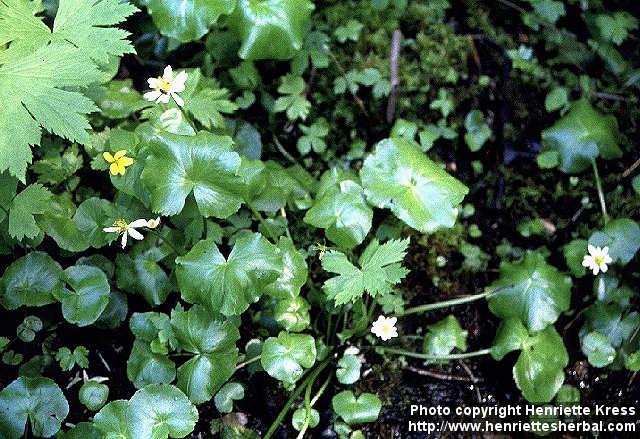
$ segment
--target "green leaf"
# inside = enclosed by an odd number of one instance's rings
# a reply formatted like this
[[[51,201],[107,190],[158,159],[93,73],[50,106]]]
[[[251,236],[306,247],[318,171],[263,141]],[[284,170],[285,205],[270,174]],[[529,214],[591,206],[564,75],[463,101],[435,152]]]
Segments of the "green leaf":
[[[238,53],[241,58],[247,60],[270,59],[290,59],[302,48],[305,24],[315,6],[308,0],[238,0],[238,4],[229,20],[229,26],[239,37],[242,43]],[[272,44],[275,40],[279,44]]]
[[[306,421],[307,411],[305,407],[301,407],[294,411],[292,418],[292,427],[298,431],[302,429]],[[308,425],[309,428],[313,428],[317,426],[320,421],[320,417],[319,412],[315,409],[311,408],[309,415],[310,419]]]
[[[286,111],[288,119],[292,121],[298,119],[305,120],[311,108],[311,104],[306,98],[304,94],[305,84],[303,78],[289,74],[285,76],[281,79],[281,84],[278,88],[278,92],[285,95],[278,98],[275,102],[273,108],[273,112],[279,112]]]
[[[95,267],[89,266],[77,265],[67,268],[64,272],[64,279],[71,289],[64,288],[54,293],[55,297],[61,302],[63,317],[69,322],[81,326],[87,326],[95,322],[106,307],[108,303],[110,294],[110,287],[106,276],[103,271]]]
[[[108,399],[109,391],[109,387],[105,384],[94,381],[87,381],[80,387],[78,396],[81,403],[91,411],[97,411],[104,406]]]
[[[486,123],[482,111],[478,110],[473,110],[466,115],[464,124],[467,131],[464,137],[465,142],[471,151],[479,151],[492,134],[492,130]]]
[[[217,89],[205,88],[189,98],[186,102],[184,108],[189,112],[201,123],[208,128],[225,128],[225,120],[223,114],[230,114],[237,110],[238,106],[234,103],[228,100],[228,90],[224,89]]]
[[[461,327],[458,321],[453,315],[450,315],[434,324],[426,326],[428,331],[424,338],[423,345],[423,353],[437,356],[444,356],[450,354],[456,348],[462,351],[466,351],[467,345],[466,341],[468,332]]]
[[[183,1],[171,0],[145,0],[141,3],[147,7],[149,13],[152,17],[155,25],[163,35],[185,42],[197,40],[207,33],[212,25],[216,23],[220,15],[230,14],[234,9],[236,4],[236,0],[187,0]]]
[[[310,316],[309,312],[311,307],[307,301],[302,297],[298,296],[299,297],[287,298],[279,300],[274,309],[273,316],[275,320],[279,323],[281,327],[288,331],[295,332],[300,332],[310,326]]]
[[[322,259],[322,266],[325,271],[339,274],[337,276],[329,279],[324,283],[323,287],[330,299],[334,299],[337,306],[360,299],[365,291],[373,297],[391,292],[392,286],[400,282],[408,272],[400,263],[404,257],[409,243],[409,239],[401,240],[392,240],[380,245],[374,238],[365,250],[360,259],[361,268],[355,267],[347,258],[345,254],[337,251],[331,251],[325,254]]]
[[[599,30],[600,37],[617,45],[621,45],[628,36],[630,32],[638,28],[638,19],[627,12],[623,11],[619,11],[609,14],[598,14],[595,18],[595,24]]]
[[[592,366],[600,368],[610,364],[616,359],[616,352],[607,337],[595,331],[594,332],[590,332],[581,338],[581,348],[587,357],[589,362]]]
[[[622,218],[609,221],[601,232],[595,232],[589,239],[589,244],[601,247],[608,246],[610,255],[614,263],[618,263],[625,265],[631,261],[640,248],[640,227],[637,222],[628,218]]]
[[[86,130],[90,128],[85,115],[97,109],[92,101],[77,91],[66,90],[70,88],[86,86],[99,79],[101,75],[96,62],[106,63],[110,57],[133,52],[133,48],[126,39],[129,33],[111,26],[121,22],[136,10],[135,6],[116,0],[105,0],[98,2],[87,0],[60,0],[52,31],[35,15],[29,3],[17,0],[9,0],[0,4],[0,40],[10,46],[0,54],[0,98],[6,111],[0,112],[0,172],[6,170],[24,182],[26,166],[32,159],[30,145],[39,145],[41,138],[41,127],[62,137],[85,144],[90,140]]]
[[[305,214],[304,221],[316,227],[326,229],[326,235],[331,241],[344,248],[350,249],[362,243],[371,228],[373,213],[372,209],[367,204],[362,186],[350,179],[339,179],[334,176],[338,171],[334,170],[326,171],[321,180],[321,189],[318,193],[315,203]]]
[[[280,299],[296,297],[300,294],[300,290],[307,280],[308,270],[305,258],[295,247],[293,241],[286,237],[281,237],[278,242],[278,248],[282,254],[283,269],[280,275],[273,283],[266,286],[264,292],[272,297]]]
[[[622,157],[622,152],[618,145],[618,125],[615,116],[602,114],[592,107],[588,101],[583,99],[574,103],[568,113],[561,118],[551,127],[542,132],[542,139],[547,149],[560,153],[560,169],[567,173],[578,173],[590,167],[591,161],[597,157],[601,157],[608,160]]]
[[[350,19],[343,25],[336,28],[334,34],[339,42],[343,43],[349,40],[356,42],[358,41],[359,35],[363,27],[363,24],[356,20]]]
[[[62,268],[58,263],[45,253],[41,252],[32,252],[14,261],[5,271],[0,281],[0,303],[6,308],[11,310],[23,306],[42,306],[55,302],[54,295],[62,289]]]
[[[242,179],[236,175],[241,163],[240,157],[233,149],[233,143],[230,137],[216,135],[202,131],[194,136],[181,136],[165,132],[156,134],[151,141],[150,154],[147,158],[141,178],[144,184],[150,192],[151,206],[154,211],[164,215],[176,215],[183,209],[187,197],[192,191],[202,216],[209,217],[226,218],[239,210],[242,200],[239,194],[242,188]]]
[[[513,263],[503,262],[500,267],[500,277],[488,287],[488,290],[500,290],[488,297],[489,307],[492,313],[503,319],[511,317],[520,318],[533,331],[541,330],[556,321],[560,313],[569,310],[572,282],[570,277],[563,274],[554,267],[546,263],[544,256],[536,252],[527,252],[521,261]]]
[[[561,16],[565,15],[565,9],[564,5],[562,1],[554,0],[528,0],[533,7],[534,11],[537,15],[550,23],[555,23]]]
[[[94,424],[105,438],[122,439],[134,439],[149,438],[153,439],[182,438],[192,432],[198,420],[198,410],[178,388],[167,384],[152,384],[136,392],[130,401],[119,400],[111,402],[102,408],[94,417]]]
[[[277,247],[267,241],[260,233],[246,234],[237,240],[227,260],[221,253],[213,240],[201,240],[186,255],[176,258],[176,273],[181,293],[183,299],[190,303],[199,303],[227,316],[241,314],[262,295],[265,286],[275,281],[282,273],[282,256]]]
[[[616,303],[606,303],[597,301],[586,309],[585,314],[585,323],[580,333],[582,339],[592,332],[596,332],[606,337],[609,343],[615,348],[620,348],[626,340],[631,339],[637,327],[640,326],[640,317],[637,312],[633,312],[625,313],[625,307],[621,306]],[[587,355],[587,351],[583,350]]]
[[[198,419],[198,410],[178,388],[165,384],[152,384],[135,393],[130,401],[131,412],[134,424],[147,427],[141,431],[149,430],[152,438],[164,439],[168,437],[181,438],[192,432]]]
[[[285,332],[280,332],[277,338],[273,337],[268,338],[264,343],[262,351],[261,362],[264,369],[269,375],[278,380],[287,383],[295,383],[302,374],[304,368],[308,368],[312,367],[316,359],[316,347],[314,337],[304,334],[289,334]]]
[[[513,318],[509,318],[501,323],[497,333],[491,353],[495,360],[500,360],[509,352],[516,350],[522,350],[513,370],[513,374],[516,384],[527,401],[534,403],[545,403],[551,401],[564,382],[564,374],[563,369],[568,365],[569,357],[561,337],[552,325],[543,330],[536,332],[529,332],[520,320]]]
[[[94,197],[91,197],[82,202],[77,208],[73,217],[73,221],[79,232],[90,244],[93,248],[100,248],[107,244],[112,240],[112,236],[104,232],[102,228],[111,226],[114,220],[117,216],[116,210],[109,201]]]
[[[573,275],[579,278],[584,277],[586,273],[586,269],[582,264],[583,257],[587,254],[587,248],[588,244],[586,240],[576,239],[568,243],[563,249],[563,253],[568,267]]]
[[[555,87],[548,93],[545,99],[545,108],[547,112],[552,112],[564,108],[568,103],[568,90],[563,87]]]
[[[100,110],[102,115],[111,119],[124,119],[137,112],[151,105],[150,101],[146,101],[138,91],[133,88],[132,79],[122,80],[113,80],[105,85],[93,86],[87,90],[88,96],[93,100]]]
[[[345,421],[348,425],[354,425],[377,421],[382,405],[381,401],[375,394],[365,393],[356,398],[352,391],[347,391],[343,391],[335,395],[332,400],[332,407],[335,413]]]
[[[55,358],[63,371],[70,371],[77,365],[81,368],[87,369],[89,365],[88,357],[89,351],[83,346],[77,346],[73,352],[67,347],[60,348],[56,353]]]
[[[157,247],[153,247],[145,251],[139,252],[132,257],[126,254],[118,254],[116,258],[117,270],[117,287],[129,293],[142,295],[149,304],[154,305],[159,305],[165,302],[171,291],[171,284],[168,276],[159,263],[167,255]]]
[[[422,232],[429,233],[441,228],[448,228],[454,225],[458,212],[458,206],[468,191],[467,187],[448,174],[437,164],[429,160],[420,150],[416,144],[400,138],[384,139],[376,145],[375,151],[366,158],[360,174],[368,201],[376,207],[391,209],[394,214],[408,225]]]
[[[34,238],[41,232],[35,220],[34,215],[40,215],[46,212],[52,194],[40,184],[31,184],[14,197],[9,212],[9,235],[19,241],[25,237],[30,238]]]
[[[171,323],[178,345],[185,351],[195,355],[178,368],[178,387],[188,395],[191,401],[197,404],[209,401],[213,396],[234,373],[238,355],[238,350],[235,344],[240,337],[238,330],[228,319],[224,320],[211,314],[206,308],[196,305],[187,311],[173,311],[171,317]]]
[[[347,385],[352,384],[356,382],[360,379],[361,363],[355,355],[344,355],[338,362],[338,367],[336,370],[336,377],[341,384]]]
[[[147,342],[136,339],[133,344],[132,350],[127,361],[127,376],[134,386],[139,389],[151,384],[167,384],[173,382],[176,376],[176,365],[165,355],[153,352],[150,347],[149,342]]]
[[[29,421],[32,434],[37,437],[51,437],[60,430],[61,424],[67,416],[69,411],[69,406],[62,391],[54,381],[48,378],[40,377],[31,378],[21,377],[11,383],[0,392],[0,435],[6,439],[18,439],[23,436],[27,421]]]
[[[233,411],[233,400],[240,400],[244,398],[244,388],[240,383],[231,382],[224,385],[218,392],[215,396],[214,401],[217,410],[222,413],[229,413]]]

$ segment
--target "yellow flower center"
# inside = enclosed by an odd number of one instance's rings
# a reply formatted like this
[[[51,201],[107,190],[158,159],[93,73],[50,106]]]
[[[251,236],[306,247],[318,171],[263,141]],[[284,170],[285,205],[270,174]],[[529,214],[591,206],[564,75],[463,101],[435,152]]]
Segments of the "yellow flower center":
[[[157,79],[158,81],[156,86],[156,90],[161,91],[166,93],[170,91],[171,85],[171,81],[167,81],[163,78],[162,77],[158,77]]]
[[[392,327],[388,324],[382,324],[380,330],[381,328],[381,332],[386,335],[386,334],[390,334],[392,331]]]
[[[598,265],[599,265],[603,264],[605,260],[604,257],[600,256],[595,256],[594,258],[594,262]]]
[[[125,221],[122,219],[117,219],[112,225],[113,227],[117,227],[118,229],[117,233],[124,233],[128,230],[129,224]]]

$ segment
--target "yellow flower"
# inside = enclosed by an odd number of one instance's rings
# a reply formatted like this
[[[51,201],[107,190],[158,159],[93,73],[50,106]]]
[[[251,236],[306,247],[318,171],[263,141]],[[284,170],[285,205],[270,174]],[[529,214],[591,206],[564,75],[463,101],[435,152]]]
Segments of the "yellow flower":
[[[119,150],[113,155],[109,152],[103,152],[103,157],[110,165],[110,173],[115,176],[120,175],[125,175],[126,167],[132,165],[134,162],[132,158],[126,156],[127,152],[126,150]]]

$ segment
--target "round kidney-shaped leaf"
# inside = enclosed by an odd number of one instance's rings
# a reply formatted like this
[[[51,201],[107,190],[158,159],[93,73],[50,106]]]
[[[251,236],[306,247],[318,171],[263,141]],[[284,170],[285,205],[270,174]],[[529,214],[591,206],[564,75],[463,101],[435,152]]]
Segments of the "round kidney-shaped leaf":
[[[211,26],[215,23],[221,14],[230,14],[234,9],[236,0],[186,0],[182,1],[172,0],[147,0],[142,3],[147,9],[160,33],[183,42],[195,41],[206,34]]]
[[[545,145],[549,150],[558,152],[560,157],[560,170],[569,173],[576,173],[587,169],[590,165],[592,160],[599,156],[609,160],[623,156],[618,144],[618,126],[616,118],[611,115],[604,115],[597,111],[588,101],[583,99],[573,104],[570,111],[561,118],[551,127],[542,132],[542,139]]]
[[[233,150],[233,142],[230,137],[217,135],[202,131],[194,136],[183,136],[165,132],[155,135],[151,140],[150,149],[141,178],[145,186],[150,192],[151,206],[154,212],[164,215],[176,215],[182,211],[187,197],[192,191],[200,213],[206,217],[226,218],[238,211],[242,203],[241,194],[244,182],[237,174],[241,161],[239,154]]]
[[[546,263],[544,256],[536,252],[527,252],[522,260],[515,263],[503,262],[500,267],[500,277],[487,289],[499,291],[488,297],[489,307],[491,312],[501,318],[517,317],[526,323],[529,329],[534,331],[541,330],[556,321],[560,313],[569,309],[572,283],[571,278],[563,274],[554,267]]]
[[[238,330],[228,319],[224,320],[214,315],[204,307],[196,305],[187,311],[173,311],[171,318],[171,323],[179,348],[195,355],[178,368],[178,385],[189,397],[193,403],[202,403],[210,400],[213,396],[231,376],[235,370],[238,354],[238,350],[235,344],[240,337]]]
[[[176,438],[183,438],[192,432],[198,420],[198,411],[183,392],[171,385],[165,384],[152,384],[135,393],[129,403],[128,417],[132,426],[131,430],[136,438],[166,439],[167,437]]]
[[[640,247],[640,226],[633,220],[626,218],[622,218],[609,221],[601,232],[596,232],[589,238],[589,243],[595,246],[604,247],[609,247],[609,253],[614,263],[618,262],[624,265],[631,261]]]
[[[245,235],[237,240],[227,260],[220,252],[212,239],[204,240],[197,243],[186,255],[176,258],[176,273],[182,297],[186,302],[202,304],[214,311],[219,312],[227,316],[240,314],[261,296],[264,286],[271,284],[282,274],[282,252],[259,233]]]
[[[25,430],[26,422],[30,421],[30,431],[37,437],[51,437],[60,430],[61,424],[69,413],[69,405],[63,393],[57,384],[49,378],[39,377],[19,377],[0,392],[0,436],[4,439],[17,439],[22,437]]]
[[[214,397],[214,402],[216,407],[219,412],[224,413],[230,413],[233,409],[233,400],[240,400],[244,398],[244,389],[242,385],[238,383],[232,382],[234,383],[228,383],[223,386]]]
[[[5,271],[0,280],[0,303],[6,308],[12,310],[22,306],[41,306],[56,302],[53,294],[62,288],[62,268],[58,263],[45,253],[41,252],[32,252],[14,261]]]
[[[285,237],[281,237],[278,243],[278,248],[282,253],[282,259],[283,267],[280,276],[272,284],[265,286],[265,293],[276,298],[288,298],[298,296],[302,287],[306,282],[308,274],[308,268],[304,257],[295,247],[291,239]]]
[[[261,359],[262,366],[269,375],[277,379],[286,383],[294,383],[302,374],[304,368],[309,368],[315,363],[316,357],[316,347],[314,337],[304,334],[289,334],[281,331],[278,337],[270,337],[264,342]]]
[[[106,276],[103,271],[96,267],[84,265],[78,265],[67,268],[64,272],[66,282],[72,289],[64,288],[55,293],[56,297],[61,303],[63,316],[69,322],[81,326],[88,326],[96,321],[108,305],[110,294],[110,287]]]
[[[332,400],[332,407],[335,413],[343,419],[348,425],[355,425],[369,422],[373,422],[377,420],[382,406],[380,399],[375,394],[365,393],[356,398],[352,391],[343,391],[335,395]]]
[[[525,342],[520,355],[513,369],[513,373],[516,384],[526,400],[532,403],[545,403],[551,401],[564,382],[564,374],[563,370],[568,364],[568,354],[561,338],[552,325],[543,330],[534,334]]]
[[[467,331],[462,329],[458,321],[452,314],[438,322],[427,327],[428,331],[423,342],[423,353],[437,356],[442,356],[450,354],[456,348],[462,351],[467,350]]]
[[[294,411],[292,418],[292,425],[298,432],[302,429],[306,421],[307,411],[305,406]],[[311,408],[309,412],[309,417],[308,428],[314,428],[319,424],[320,418],[319,412],[315,409]]]
[[[91,411],[98,411],[107,401],[109,393],[109,387],[105,384],[94,381],[86,381],[81,387],[79,391],[79,401]]]
[[[310,324],[310,304],[302,297],[298,296],[298,297],[280,300],[276,305],[274,311],[274,318],[286,331],[299,332],[307,328]]]
[[[344,355],[338,362],[338,368],[336,371],[336,377],[340,383],[345,385],[352,384],[359,380],[360,376],[361,367],[361,363],[355,355]]]
[[[426,233],[432,232],[440,228],[448,228],[454,225],[458,212],[458,206],[468,192],[468,188],[458,180],[451,176],[436,163],[428,159],[417,144],[402,138],[391,138],[380,141],[375,147],[374,152],[367,157],[360,172],[360,176],[368,201],[379,208],[389,208],[399,218],[413,228]]]
[[[581,348],[583,352],[592,366],[600,368],[604,367],[612,363],[616,357],[616,352],[609,340],[606,336],[597,332],[593,331],[581,338]]]
[[[242,44],[238,54],[241,58],[249,60],[266,59],[290,59],[302,48],[304,33],[304,26],[314,7],[313,3],[308,0],[239,0],[234,12],[229,19],[229,25],[241,39]]]

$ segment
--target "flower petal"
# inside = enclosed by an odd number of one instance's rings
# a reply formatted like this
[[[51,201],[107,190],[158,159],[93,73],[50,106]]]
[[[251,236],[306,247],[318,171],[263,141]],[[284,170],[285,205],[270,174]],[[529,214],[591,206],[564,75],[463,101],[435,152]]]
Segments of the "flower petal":
[[[169,94],[166,94],[162,93],[156,100],[156,102],[165,104],[169,103],[170,98]]]
[[[137,219],[130,223],[129,226],[131,228],[138,228],[147,226],[147,220],[143,219]]]
[[[129,228],[128,230],[128,234],[133,238],[137,240],[142,240],[144,237],[141,233],[136,230],[132,228]]]
[[[113,163],[115,160],[113,156],[110,152],[105,151],[102,155],[105,161],[106,161],[109,163]]]
[[[119,231],[119,227],[107,227],[103,228],[104,233],[105,232],[112,233],[117,232]]]
[[[127,233],[123,233],[122,235],[121,242],[121,247],[124,249],[126,247],[127,241]]]
[[[121,158],[126,155],[127,151],[128,150],[119,150],[115,153],[114,158],[115,160],[119,160]]]
[[[110,173],[115,176],[117,176],[119,172],[119,168],[117,162],[113,162],[110,166]]]
[[[171,66],[169,65],[167,65],[164,70],[163,72],[162,79],[163,79],[168,82],[171,82],[173,79],[173,71]]]
[[[175,93],[171,93],[171,95],[175,101],[178,106],[182,107],[184,104],[184,100],[179,96]]]
[[[144,93],[143,97],[145,100],[152,101],[156,101],[162,94],[160,91],[154,90],[152,91],[151,91]]]
[[[132,165],[134,162],[134,160],[132,158],[128,157],[122,157],[119,161],[120,164],[125,167]]]

